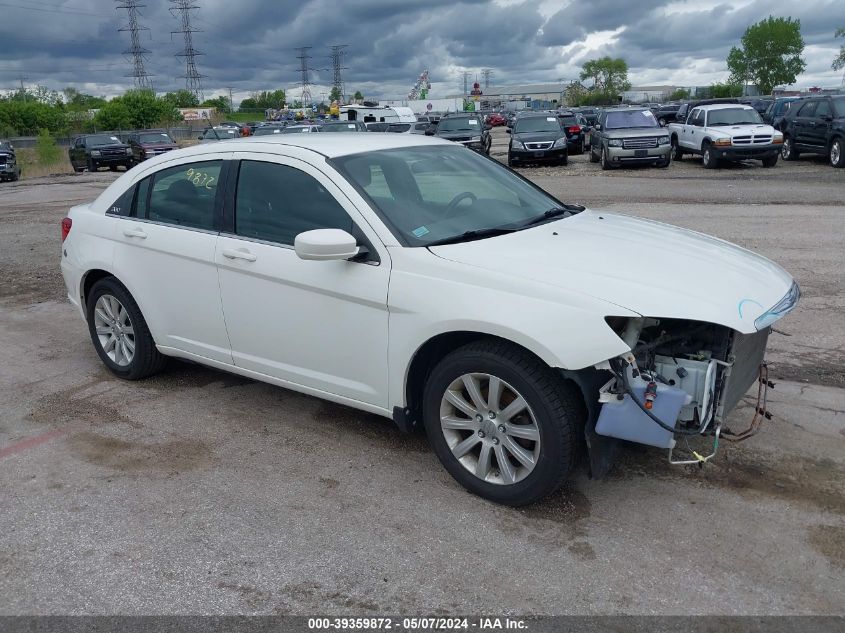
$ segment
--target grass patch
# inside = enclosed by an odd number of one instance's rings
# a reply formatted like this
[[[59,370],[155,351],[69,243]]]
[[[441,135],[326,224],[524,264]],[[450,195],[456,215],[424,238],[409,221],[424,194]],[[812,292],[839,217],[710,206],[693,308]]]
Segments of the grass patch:
[[[34,148],[23,148],[16,150],[17,161],[22,170],[21,179],[34,178],[48,176],[55,174],[67,174],[74,173],[65,148],[61,148],[58,157],[52,155],[53,161],[44,162],[40,159],[38,151]]]

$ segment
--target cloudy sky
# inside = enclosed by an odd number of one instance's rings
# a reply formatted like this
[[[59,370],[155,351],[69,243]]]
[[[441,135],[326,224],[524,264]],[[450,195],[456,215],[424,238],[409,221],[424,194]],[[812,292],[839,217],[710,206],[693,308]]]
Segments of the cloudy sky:
[[[236,102],[253,90],[284,88],[292,95],[298,94],[299,66],[294,47],[311,46],[312,94],[316,99],[329,90],[329,44],[348,44],[344,75],[348,91],[359,89],[367,96],[402,97],[422,70],[429,69],[435,97],[457,92],[461,70],[494,69],[493,85],[564,81],[577,78],[581,63],[591,58],[607,55],[623,57],[628,62],[633,85],[705,85],[727,79],[724,61],[730,47],[738,42],[746,26],[770,15],[800,17],[805,44],[806,72],[798,78],[797,86],[839,86],[842,76],[829,66],[844,39],[834,40],[836,26],[845,26],[845,0],[236,0],[194,0],[199,9],[193,12],[194,46],[206,54],[197,59],[207,97],[233,88]],[[117,31],[127,18],[115,0],[0,0],[0,90],[15,89],[23,76],[25,85],[61,89],[68,85],[96,95],[117,95],[131,85],[130,66],[120,53],[129,46],[129,34]],[[147,67],[159,92],[184,87],[184,64],[172,56],[182,44],[177,20],[168,12],[172,4],[165,0],[138,0],[147,4],[141,10],[142,44],[150,50]]]

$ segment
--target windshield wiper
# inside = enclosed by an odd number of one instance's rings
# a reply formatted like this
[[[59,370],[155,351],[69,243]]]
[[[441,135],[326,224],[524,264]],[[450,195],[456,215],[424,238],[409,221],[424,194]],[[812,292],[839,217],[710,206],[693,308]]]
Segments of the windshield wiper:
[[[573,205],[565,204],[560,207],[554,207],[537,216],[530,218],[519,225],[519,228],[525,228],[536,225],[557,217],[567,214],[574,214],[585,210],[585,207],[578,205]]]
[[[432,241],[426,244],[427,247],[450,244],[469,241],[491,237],[508,233],[518,230],[517,228],[509,227],[492,227],[467,231],[461,234]]]

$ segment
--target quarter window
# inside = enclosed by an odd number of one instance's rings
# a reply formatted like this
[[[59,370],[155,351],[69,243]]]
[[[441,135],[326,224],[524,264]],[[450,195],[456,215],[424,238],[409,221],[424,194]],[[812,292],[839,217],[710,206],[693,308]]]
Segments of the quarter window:
[[[254,161],[242,161],[239,172],[235,213],[235,233],[241,236],[269,241],[292,246],[297,234],[310,230],[328,228],[341,229],[353,234],[353,221],[333,196],[315,178],[296,168],[284,165]]]
[[[136,187],[132,186],[125,192],[107,209],[107,213],[109,214],[121,216],[127,216],[131,215],[133,200]]]
[[[154,221],[199,229],[214,230],[214,207],[222,161],[209,161],[187,164],[163,170],[155,174],[148,202],[145,209],[147,219]]]

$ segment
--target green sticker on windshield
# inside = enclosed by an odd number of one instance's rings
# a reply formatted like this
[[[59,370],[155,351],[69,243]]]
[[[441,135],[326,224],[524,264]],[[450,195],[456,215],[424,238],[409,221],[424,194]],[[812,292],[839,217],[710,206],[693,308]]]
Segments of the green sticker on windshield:
[[[412,231],[412,233],[415,237],[420,238],[421,238],[426,235],[431,231],[424,226],[420,226]]]

